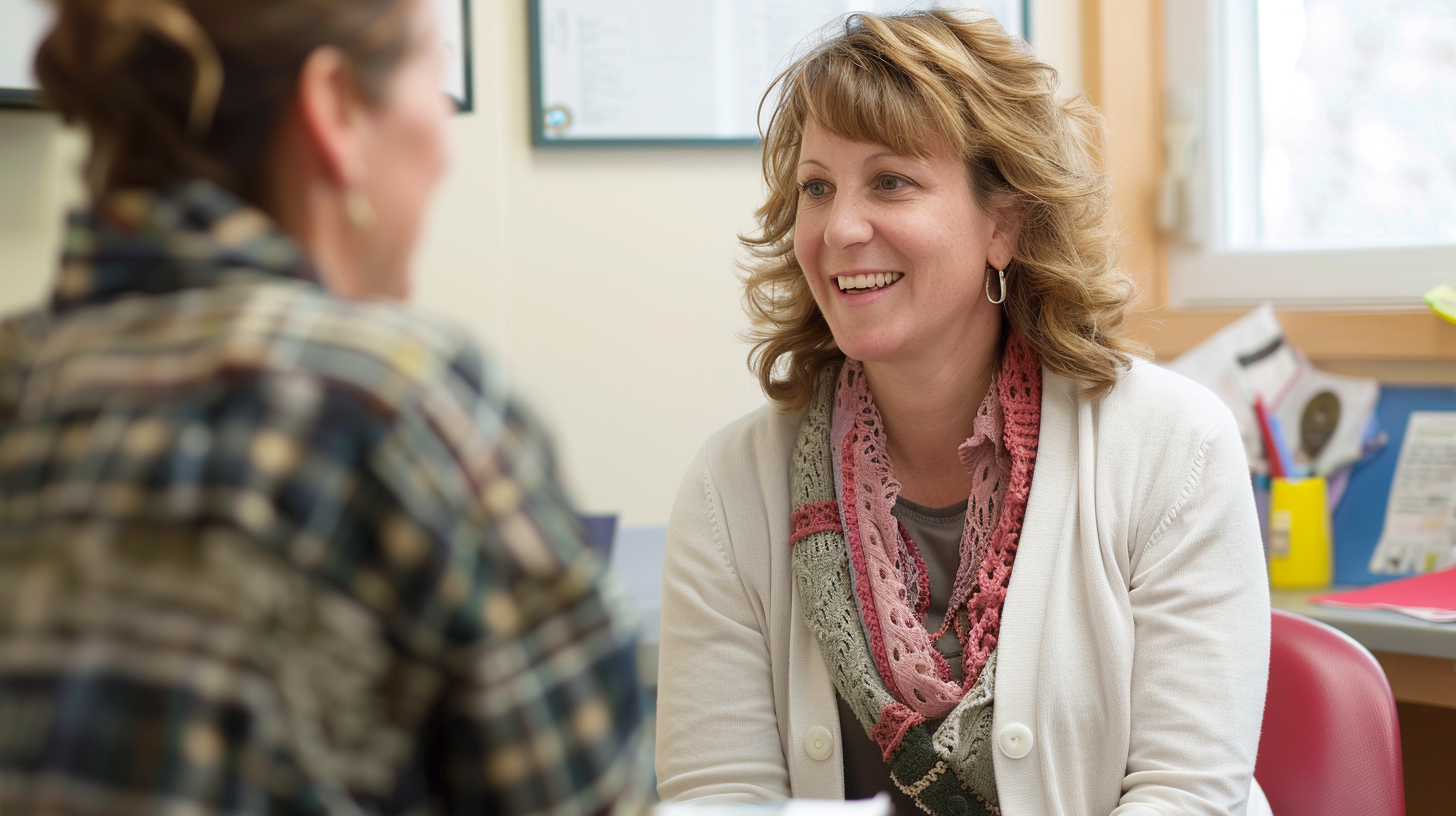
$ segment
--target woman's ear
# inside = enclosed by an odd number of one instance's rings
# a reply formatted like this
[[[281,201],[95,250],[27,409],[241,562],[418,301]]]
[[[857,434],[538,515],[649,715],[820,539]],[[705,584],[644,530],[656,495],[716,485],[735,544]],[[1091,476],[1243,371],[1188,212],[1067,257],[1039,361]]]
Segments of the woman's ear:
[[[992,211],[994,225],[987,253],[987,262],[998,270],[1006,268],[1014,256],[1018,237],[1024,215],[1024,211],[1021,204],[1009,200],[1006,204],[995,207]]]
[[[367,121],[365,101],[342,52],[332,46],[321,46],[310,53],[301,68],[294,104],[294,112],[303,142],[316,156],[328,179],[345,190],[355,189],[364,183]]]

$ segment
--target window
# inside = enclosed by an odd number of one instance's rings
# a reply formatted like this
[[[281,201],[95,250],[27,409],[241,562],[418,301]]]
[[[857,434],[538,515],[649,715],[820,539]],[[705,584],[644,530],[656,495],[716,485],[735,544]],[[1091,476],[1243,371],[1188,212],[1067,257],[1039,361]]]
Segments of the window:
[[[1169,254],[1170,297],[1182,306],[1233,304],[1272,300],[1285,304],[1376,305],[1414,303],[1425,290],[1456,276],[1456,1],[1431,0],[1167,0],[1166,174],[1160,193],[1160,220],[1173,236]]]

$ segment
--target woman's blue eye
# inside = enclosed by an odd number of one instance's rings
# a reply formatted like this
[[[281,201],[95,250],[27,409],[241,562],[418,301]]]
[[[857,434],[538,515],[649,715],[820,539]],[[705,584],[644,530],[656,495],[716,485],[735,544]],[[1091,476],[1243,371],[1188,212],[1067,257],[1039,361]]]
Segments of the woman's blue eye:
[[[885,191],[895,191],[907,185],[907,182],[900,177],[887,175],[879,178],[877,184],[880,190]]]
[[[820,197],[828,193],[828,187],[826,183],[819,181],[811,181],[801,185],[801,191],[812,197]]]

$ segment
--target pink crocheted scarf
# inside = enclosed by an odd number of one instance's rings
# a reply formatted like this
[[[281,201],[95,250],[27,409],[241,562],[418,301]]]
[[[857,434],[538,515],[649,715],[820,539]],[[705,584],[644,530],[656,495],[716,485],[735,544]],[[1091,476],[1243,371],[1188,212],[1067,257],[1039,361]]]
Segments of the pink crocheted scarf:
[[[958,447],[961,461],[973,478],[960,545],[960,562],[941,631],[930,633],[924,624],[930,599],[927,571],[916,545],[891,513],[901,489],[889,459],[884,429],[860,362],[850,360],[843,366],[836,389],[831,438],[839,502],[859,612],[878,671],[894,697],[926,720],[945,716],[974,684],[997,642],[999,620],[1015,555],[1035,463],[1040,417],[1041,372],[1039,360],[1024,339],[1014,332],[1008,339],[997,379],[977,410],[972,435]],[[959,684],[934,642],[951,628],[962,645],[963,677]]]

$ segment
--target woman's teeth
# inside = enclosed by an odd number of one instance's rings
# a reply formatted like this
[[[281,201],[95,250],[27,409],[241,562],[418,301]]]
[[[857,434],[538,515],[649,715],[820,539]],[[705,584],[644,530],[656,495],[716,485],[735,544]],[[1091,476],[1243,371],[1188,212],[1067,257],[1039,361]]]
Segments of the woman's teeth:
[[[836,280],[841,291],[862,290],[873,290],[885,287],[895,282],[902,277],[903,273],[893,272],[887,273],[871,273],[852,276],[839,276]]]

